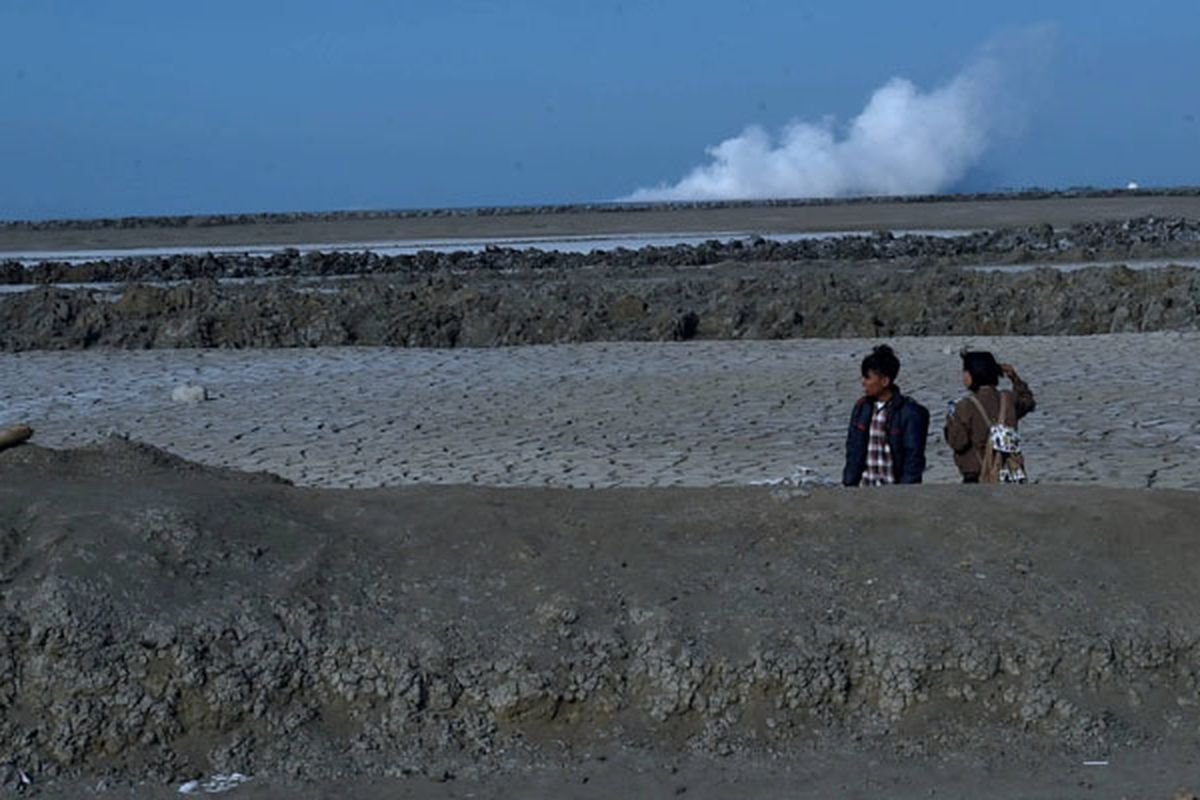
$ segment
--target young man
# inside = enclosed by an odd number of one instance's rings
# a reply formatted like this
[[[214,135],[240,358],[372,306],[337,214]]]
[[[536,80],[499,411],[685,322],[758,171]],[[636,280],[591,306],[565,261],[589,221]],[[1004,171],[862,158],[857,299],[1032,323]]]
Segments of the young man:
[[[877,486],[898,483],[920,483],[925,466],[925,448],[930,415],[926,408],[901,393],[896,382],[900,367],[899,359],[888,345],[879,345],[862,360],[861,369],[864,396],[857,401],[851,415],[846,447],[846,461],[842,483],[847,486]]]

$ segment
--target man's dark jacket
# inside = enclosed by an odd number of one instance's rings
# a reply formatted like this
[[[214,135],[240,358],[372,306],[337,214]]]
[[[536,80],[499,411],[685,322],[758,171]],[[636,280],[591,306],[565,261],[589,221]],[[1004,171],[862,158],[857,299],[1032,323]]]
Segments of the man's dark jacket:
[[[891,453],[895,483],[921,483],[925,464],[925,447],[929,423],[929,412],[924,406],[894,390],[887,404],[887,439]],[[843,485],[858,486],[866,467],[871,419],[874,412],[874,399],[863,396],[855,405],[851,416],[846,446],[846,462],[843,475]]]

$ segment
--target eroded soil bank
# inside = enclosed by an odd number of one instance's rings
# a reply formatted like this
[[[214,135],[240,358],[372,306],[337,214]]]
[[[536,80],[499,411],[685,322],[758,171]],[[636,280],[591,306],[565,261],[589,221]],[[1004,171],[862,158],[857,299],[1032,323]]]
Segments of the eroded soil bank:
[[[764,764],[832,764],[853,777],[856,754],[882,754],[915,781],[955,758],[1014,776],[1135,752],[1192,752],[1200,742],[1200,542],[1194,534],[1200,499],[1195,493],[1040,486],[1004,491],[976,487],[930,486],[878,491],[770,489],[558,490],[437,487],[359,491],[299,489],[270,478],[199,467],[143,446],[117,439],[88,450],[54,451],[27,445],[0,454],[0,752],[44,788],[174,782],[234,771],[255,775],[259,788],[332,786],[337,780],[493,781],[551,770],[578,777],[600,753],[637,752],[669,792],[680,780],[662,765],[715,760],[749,779]],[[1143,785],[1189,782],[1168,770]]]

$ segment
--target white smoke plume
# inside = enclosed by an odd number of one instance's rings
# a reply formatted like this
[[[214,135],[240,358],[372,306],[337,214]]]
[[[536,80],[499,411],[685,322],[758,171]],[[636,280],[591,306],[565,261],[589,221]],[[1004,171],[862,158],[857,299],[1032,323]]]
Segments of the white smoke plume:
[[[696,168],[675,184],[640,189],[621,199],[630,202],[926,194],[944,191],[962,179],[988,148],[996,135],[1019,126],[1031,74],[1040,70],[1048,54],[1052,29],[1042,26],[997,38],[983,48],[971,64],[945,85],[926,92],[905,78],[895,76],[874,92],[864,108],[842,132],[830,117],[819,123],[792,121],[775,140],[757,124],[707,150],[712,161]]]

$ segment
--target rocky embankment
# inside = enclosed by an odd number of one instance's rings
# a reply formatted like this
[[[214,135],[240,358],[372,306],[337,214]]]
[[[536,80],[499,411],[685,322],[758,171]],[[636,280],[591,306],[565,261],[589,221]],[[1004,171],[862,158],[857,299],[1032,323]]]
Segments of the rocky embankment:
[[[83,264],[47,263],[29,267],[12,261],[0,267],[0,280],[37,286],[0,297],[0,348],[8,350],[108,347],[286,347],[332,345],[378,345],[419,347],[492,346],[592,341],[926,335],[1042,335],[1195,329],[1200,314],[1200,272],[1191,268],[1130,269],[1122,266],[1069,270],[1047,268],[1010,272],[969,269],[982,264],[1050,265],[1075,261],[1200,257],[1200,221],[1144,219],[1122,223],[1089,224],[1062,231],[1045,226],[953,237],[879,235],[785,242],[761,240],[577,254],[505,249],[384,257],[369,253],[282,253],[272,256],[214,255],[118,260]],[[56,284],[91,283],[83,289]]]
[[[574,757],[598,742],[738,757],[830,747],[880,748],[906,756],[951,752],[993,755],[1018,744],[1026,752],[1095,754],[1124,748],[1196,747],[1200,702],[1197,494],[1054,487],[989,492],[987,516],[956,485],[864,494],[835,490],[511,490],[432,487],[352,493],[298,489],[272,479],[202,468],[140,445],[115,440],[91,450],[51,451],[29,445],[0,454],[0,753],[36,782],[83,776],[180,781],[215,773],[291,776],[307,780],[393,775],[459,776]]]

